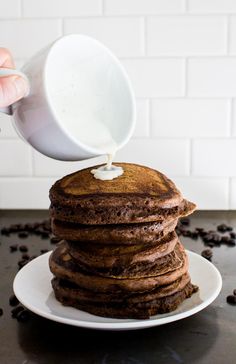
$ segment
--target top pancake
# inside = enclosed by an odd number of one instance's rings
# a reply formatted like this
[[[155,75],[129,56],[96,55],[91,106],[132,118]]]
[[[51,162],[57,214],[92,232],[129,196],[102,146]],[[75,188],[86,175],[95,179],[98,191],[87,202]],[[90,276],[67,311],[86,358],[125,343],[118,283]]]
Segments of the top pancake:
[[[91,172],[94,167],[85,169],[64,177],[53,185],[50,191],[51,209],[51,216],[61,221],[66,221],[84,224],[113,224],[143,222],[162,221],[168,216],[179,217],[191,213],[196,206],[184,200],[180,192],[176,187],[173,182],[160,172],[147,167],[134,164],[124,163],[115,163],[124,169],[123,175],[113,180],[103,181],[95,179]]]

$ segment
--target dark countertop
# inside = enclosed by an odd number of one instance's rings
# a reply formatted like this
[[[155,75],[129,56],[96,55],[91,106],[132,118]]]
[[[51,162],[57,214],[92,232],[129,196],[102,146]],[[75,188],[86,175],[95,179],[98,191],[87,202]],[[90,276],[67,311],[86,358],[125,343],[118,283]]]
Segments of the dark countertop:
[[[0,318],[0,364],[55,364],[75,364],[156,364],[189,363],[226,364],[236,363],[236,306],[232,306],[226,303],[226,298],[236,287],[236,247],[219,246],[213,248],[213,262],[221,272],[223,279],[223,288],[218,298],[209,307],[189,318],[165,325],[143,330],[118,332],[88,330],[69,326],[50,321],[33,314],[28,322],[20,323],[11,318],[11,308],[8,302],[9,297],[12,293],[12,283],[17,270],[17,262],[21,256],[19,252],[9,253],[9,245],[19,242],[29,246],[31,255],[39,253],[41,249],[54,248],[48,241],[35,236],[20,240],[16,234],[9,237],[0,236],[0,307],[4,309],[4,314]],[[191,227],[203,227],[209,230],[215,229],[218,224],[224,222],[234,227],[236,232],[236,212],[196,212],[191,218]],[[14,223],[35,222],[48,217],[48,213],[44,211],[0,211],[0,227]],[[186,248],[199,253],[205,248],[201,240],[194,241],[187,238],[181,238]]]

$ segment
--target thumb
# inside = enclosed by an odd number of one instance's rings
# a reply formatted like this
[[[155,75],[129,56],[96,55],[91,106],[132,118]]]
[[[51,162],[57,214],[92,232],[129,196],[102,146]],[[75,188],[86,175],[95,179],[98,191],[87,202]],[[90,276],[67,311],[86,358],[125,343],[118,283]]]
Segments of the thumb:
[[[15,95],[16,101],[23,97],[28,95],[29,91],[29,86],[28,82],[25,78],[18,76],[16,76],[13,80],[15,88]]]
[[[22,77],[18,76],[12,76],[8,77],[5,77],[0,79],[0,107],[3,107],[8,106],[12,104],[25,96],[29,93],[29,85],[27,81],[27,80]]]

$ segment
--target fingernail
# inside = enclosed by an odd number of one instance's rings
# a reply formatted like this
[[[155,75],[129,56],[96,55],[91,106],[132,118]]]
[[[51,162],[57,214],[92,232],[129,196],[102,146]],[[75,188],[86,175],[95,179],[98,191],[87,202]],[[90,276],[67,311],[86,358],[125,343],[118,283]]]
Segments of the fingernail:
[[[29,85],[27,80],[22,77],[16,77],[14,81],[16,87],[17,95],[21,97],[24,97],[28,95],[29,93]]]

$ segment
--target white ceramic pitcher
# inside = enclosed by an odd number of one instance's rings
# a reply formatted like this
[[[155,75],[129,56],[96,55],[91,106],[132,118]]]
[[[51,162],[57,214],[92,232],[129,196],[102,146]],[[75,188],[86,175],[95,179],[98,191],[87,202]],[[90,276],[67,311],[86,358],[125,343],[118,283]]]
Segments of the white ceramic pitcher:
[[[55,100],[55,94],[59,89],[63,91],[68,101],[67,106],[70,110],[70,114],[74,112],[77,119],[82,120],[85,126],[92,122],[89,115],[99,119],[104,124],[111,134],[119,149],[129,140],[133,132],[136,116],[135,99],[131,84],[124,69],[116,57],[106,47],[96,40],[85,35],[73,34],[60,38],[39,52],[26,63],[21,72],[14,70],[0,68],[0,77],[8,75],[17,74],[27,78],[30,86],[29,94],[9,107],[0,110],[13,116],[13,122],[19,135],[41,153],[58,160],[81,160],[104,154],[106,151],[88,144],[80,139],[78,130],[76,137],[66,129],[65,119],[63,123],[58,111],[60,106]],[[77,88],[77,94],[78,102],[75,102],[74,88]],[[69,104],[73,98],[73,105]]]

